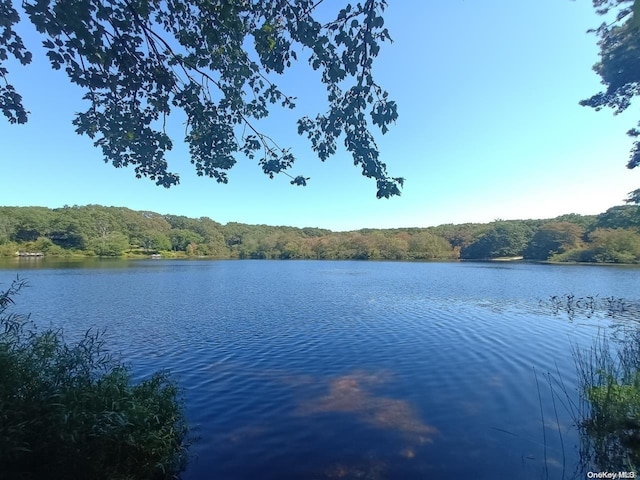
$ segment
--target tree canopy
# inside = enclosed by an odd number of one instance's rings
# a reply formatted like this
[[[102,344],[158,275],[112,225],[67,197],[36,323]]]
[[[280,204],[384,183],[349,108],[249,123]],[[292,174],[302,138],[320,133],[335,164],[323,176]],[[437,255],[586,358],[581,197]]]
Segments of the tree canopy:
[[[461,258],[468,259],[485,259],[501,257],[514,257],[521,256],[528,243],[533,235],[533,228],[524,221],[517,222],[511,221],[497,221],[490,229],[475,241],[461,250]]]
[[[179,176],[169,169],[166,154],[174,145],[165,128],[167,116],[175,109],[186,113],[185,140],[198,175],[211,177],[221,183],[228,183],[227,171],[236,163],[238,154],[257,159],[262,169],[271,179],[280,172],[290,177],[292,184],[305,185],[309,177],[288,174],[296,159],[293,153],[257,128],[257,121],[267,116],[272,104],[294,109],[296,100],[273,83],[274,74],[282,74],[304,53],[312,70],[320,70],[322,83],[326,86],[328,110],[312,118],[305,116],[297,120],[297,133],[307,137],[322,162],[337,152],[339,138],[365,176],[376,180],[378,198],[399,195],[404,179],[389,176],[379,154],[372,130],[373,125],[385,133],[397,117],[397,105],[374,79],[371,68],[383,42],[392,40],[382,18],[386,0],[364,0],[329,13],[330,6],[321,0],[150,0],[27,0],[21,3],[25,15],[44,37],[42,44],[53,69],[64,69],[71,82],[83,88],[88,110],[77,113],[73,122],[77,133],[91,138],[102,151],[105,161],[117,167],[133,166],[137,178],[146,177],[167,188],[179,183]],[[0,109],[10,123],[26,123],[29,114],[17,89],[9,82],[7,62],[10,56],[27,66],[33,55],[15,28],[21,17],[14,0],[0,0]]]
[[[575,223],[562,221],[558,222],[550,222],[539,227],[532,237],[523,253],[524,257],[530,259],[545,260],[556,254],[562,254],[570,250],[578,248],[584,235],[584,231],[580,226]]]
[[[598,110],[607,107],[614,109],[615,114],[621,113],[629,107],[633,98],[640,94],[640,58],[638,54],[640,47],[640,0],[593,0],[593,4],[598,14],[605,16],[606,20],[596,29],[592,30],[599,38],[598,44],[600,48],[600,61],[594,65],[594,71],[599,74],[606,90],[580,102],[583,106],[589,106]],[[633,145],[627,167],[631,169],[640,166],[640,140],[636,140]],[[628,201],[640,204],[640,188],[630,193]],[[626,133],[633,138],[640,138],[640,129],[632,128]]]
[[[0,207],[0,258],[32,253],[53,256],[147,257],[156,253],[168,258],[196,257],[252,259],[311,259],[392,260],[489,260],[501,257],[522,257],[534,261],[640,263],[640,207],[633,205],[615,206],[599,215],[563,215],[553,219],[513,220],[497,220],[488,224],[471,223],[420,228],[376,229],[342,232],[310,227],[300,228],[285,226],[251,225],[232,222],[223,225],[207,217],[193,218],[176,215],[164,215],[148,211],[134,211],[127,208],[86,205],[50,209],[42,207]]]

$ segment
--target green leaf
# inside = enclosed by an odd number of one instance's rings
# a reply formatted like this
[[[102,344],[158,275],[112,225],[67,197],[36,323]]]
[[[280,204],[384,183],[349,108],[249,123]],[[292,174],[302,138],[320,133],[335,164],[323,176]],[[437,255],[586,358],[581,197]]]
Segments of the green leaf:
[[[173,144],[164,129],[165,117],[178,108],[187,118],[185,138],[196,173],[226,184],[229,171],[242,156],[254,156],[257,140],[264,155],[259,165],[269,177],[294,169],[295,156],[259,128],[258,120],[267,117],[276,104],[294,109],[293,98],[273,84],[272,73],[284,74],[301,52],[309,52],[308,63],[319,75],[327,91],[328,111],[298,124],[299,131],[306,135],[321,161],[336,153],[336,139],[342,136],[355,164],[363,169],[363,175],[385,183],[385,195],[399,194],[398,182],[386,175],[386,165],[381,162],[367,116],[378,99],[380,89],[373,76],[373,60],[387,34],[365,35],[366,29],[381,29],[385,23],[380,14],[387,2],[375,0],[334,9],[334,20],[326,19],[331,10],[318,11],[320,3],[258,0],[254,2],[184,0],[179,2],[134,1],[130,2],[101,2],[82,0],[65,2],[34,1],[23,4],[28,19],[43,36],[42,45],[53,69],[63,69],[70,81],[84,89],[82,96],[90,105],[72,121],[77,133],[88,136],[102,152],[104,161],[118,168],[132,168],[135,178],[147,178],[166,188],[179,184],[179,177],[169,169],[169,153]],[[9,22],[0,38],[0,62],[11,54],[23,64],[31,62],[31,54],[11,27],[20,19],[10,0],[0,0],[0,11]],[[0,108],[11,124],[27,122],[27,113],[17,92],[10,84],[0,88]],[[388,107],[374,113],[373,121],[385,134],[397,114]],[[293,175],[295,185],[306,185],[307,176]],[[0,75],[7,78],[7,68],[0,64]],[[247,140],[248,131],[255,133],[256,140]],[[299,14],[304,3],[304,15]]]

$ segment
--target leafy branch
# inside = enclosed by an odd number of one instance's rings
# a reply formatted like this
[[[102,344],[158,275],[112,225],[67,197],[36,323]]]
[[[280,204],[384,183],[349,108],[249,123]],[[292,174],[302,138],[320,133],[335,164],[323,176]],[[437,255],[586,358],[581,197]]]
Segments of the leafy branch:
[[[196,172],[226,184],[238,152],[251,159],[261,150],[260,167],[271,179],[280,172],[290,177],[292,184],[305,185],[309,177],[288,174],[296,159],[292,152],[258,129],[254,121],[268,116],[271,103],[294,109],[294,98],[283,93],[270,79],[270,73],[283,74],[298,58],[297,48],[308,51],[310,67],[323,70],[321,81],[326,85],[329,110],[313,119],[304,116],[298,122],[298,133],[307,136],[322,162],[337,152],[336,138],[344,136],[344,144],[365,176],[376,179],[379,197],[398,195],[404,179],[388,177],[368,122],[378,126],[384,134],[397,117],[397,106],[373,79],[371,67],[383,41],[392,41],[382,19],[386,0],[370,0],[340,9],[335,20],[320,24],[314,17],[323,0],[261,0],[237,2],[230,0],[113,0],[61,0],[53,1],[26,1],[22,4],[27,17],[46,38],[43,45],[54,70],[64,68],[71,81],[88,90],[83,98],[91,104],[88,110],[75,114],[76,133],[89,136],[102,151],[105,161],[117,167],[134,166],[137,178],[146,177],[167,188],[179,183],[179,176],[169,171],[165,155],[174,146],[166,131],[166,118],[174,107],[183,110],[187,117],[185,137]],[[10,0],[0,0],[0,12],[6,20],[0,21],[0,73],[6,84],[0,88],[0,107],[11,123],[26,123],[27,115],[20,97],[9,82],[3,62],[9,53],[26,64],[32,57],[12,28],[21,19]],[[254,50],[247,50],[247,39],[253,39]]]

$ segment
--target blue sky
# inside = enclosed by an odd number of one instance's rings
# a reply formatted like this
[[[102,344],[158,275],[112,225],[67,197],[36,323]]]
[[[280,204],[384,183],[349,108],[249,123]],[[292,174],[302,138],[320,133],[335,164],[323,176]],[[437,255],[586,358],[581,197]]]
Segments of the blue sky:
[[[217,221],[318,227],[342,230],[365,228],[420,227],[445,223],[488,222],[495,219],[546,218],[565,213],[594,214],[621,203],[628,192],[640,187],[640,172],[625,168],[632,141],[624,133],[636,124],[633,109],[619,116],[579,106],[577,102],[601,90],[599,79],[591,67],[598,60],[596,38],[585,31],[601,22],[588,1],[540,0],[530,2],[451,0],[445,2],[391,1],[384,19],[395,43],[384,45],[376,62],[375,77],[398,104],[399,118],[388,134],[376,137],[390,174],[407,178],[401,198],[376,200],[374,182],[362,176],[344,149],[323,164],[315,157],[306,140],[297,136],[295,120],[300,116],[325,111],[324,88],[303,60],[276,82],[288,94],[298,96],[298,109],[292,112],[275,111],[262,128],[284,146],[291,146],[299,161],[290,173],[312,177],[308,187],[293,187],[284,175],[270,181],[253,161],[239,157],[226,186],[195,175],[182,139],[184,130],[179,115],[173,121],[174,150],[168,156],[170,169],[181,174],[181,185],[165,190],[147,179],[136,180],[132,169],[116,169],[105,163],[89,138],[77,136],[71,123],[75,112],[84,110],[81,90],[69,84],[63,71],[52,71],[39,47],[41,41],[31,25],[24,23],[19,30],[36,57],[29,67],[10,65],[10,77],[31,112],[29,124],[17,126],[0,119],[0,205],[49,206],[100,204],[198,217],[207,216]]]

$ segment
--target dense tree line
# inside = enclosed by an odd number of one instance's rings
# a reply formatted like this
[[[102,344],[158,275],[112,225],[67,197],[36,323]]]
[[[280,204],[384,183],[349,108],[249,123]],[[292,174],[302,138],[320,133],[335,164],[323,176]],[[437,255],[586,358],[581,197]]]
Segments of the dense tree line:
[[[309,259],[418,260],[522,258],[532,260],[629,263],[640,263],[640,211],[637,205],[616,206],[599,215],[583,215],[571,214],[545,220],[498,220],[485,224],[473,223],[422,228],[390,229],[366,229],[348,232],[334,232],[324,229],[230,223],[223,225],[206,217],[194,218],[114,207],[87,205],[50,209],[42,207],[0,207],[0,256],[12,256],[19,252],[40,252],[46,255],[142,256],[159,253],[166,257],[197,256],[217,258],[264,259]]]

